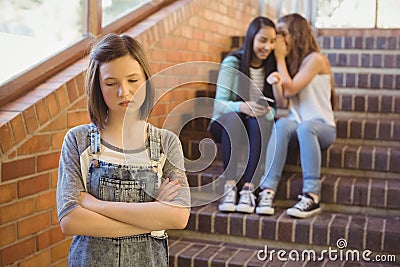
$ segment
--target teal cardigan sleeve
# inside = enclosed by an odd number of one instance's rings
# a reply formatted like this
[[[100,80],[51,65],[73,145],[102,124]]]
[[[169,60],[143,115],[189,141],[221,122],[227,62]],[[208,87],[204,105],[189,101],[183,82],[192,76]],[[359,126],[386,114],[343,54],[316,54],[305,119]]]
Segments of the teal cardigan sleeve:
[[[238,58],[234,56],[228,56],[223,60],[219,71],[216,88],[216,95],[214,103],[214,108],[212,120],[216,120],[218,118],[223,114],[231,112],[239,112],[242,101],[236,101],[236,93],[238,92],[239,62]]]

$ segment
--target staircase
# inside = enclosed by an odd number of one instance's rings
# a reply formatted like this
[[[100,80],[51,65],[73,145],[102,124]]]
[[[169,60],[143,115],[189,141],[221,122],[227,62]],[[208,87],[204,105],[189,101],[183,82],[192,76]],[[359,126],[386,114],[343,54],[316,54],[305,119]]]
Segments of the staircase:
[[[333,69],[339,108],[335,113],[337,128],[337,140],[333,145],[323,152],[321,201],[324,212],[320,215],[307,219],[295,219],[285,215],[285,209],[297,202],[297,195],[301,193],[302,180],[298,154],[290,150],[282,179],[276,195],[277,213],[272,216],[259,216],[255,214],[223,213],[218,211],[216,202],[192,208],[189,223],[184,231],[169,231],[170,239],[170,266],[353,266],[400,266],[400,37],[356,37],[320,37],[319,42],[323,51],[328,57]],[[197,159],[200,155],[199,148],[200,140],[210,136],[206,129],[210,119],[198,118],[186,125],[180,135],[186,158]],[[190,186],[196,187],[216,181],[222,171],[221,157],[217,152],[217,158],[212,166],[203,171],[187,174]],[[335,261],[325,253],[318,259],[291,258],[287,261],[279,260],[277,250],[285,251],[287,260],[290,254],[298,255],[307,250],[314,250],[318,253],[330,249],[341,251],[343,257]],[[198,92],[198,96],[215,96],[215,87],[211,86]],[[232,37],[232,50],[241,45],[242,37]],[[358,252],[361,259],[343,256],[348,251]],[[362,253],[371,250],[370,262],[361,258]],[[194,203],[205,194],[200,190],[193,195]],[[216,82],[217,71],[210,73],[210,82]],[[216,186],[215,191],[222,191],[221,187]],[[266,247],[269,253],[264,254]]]

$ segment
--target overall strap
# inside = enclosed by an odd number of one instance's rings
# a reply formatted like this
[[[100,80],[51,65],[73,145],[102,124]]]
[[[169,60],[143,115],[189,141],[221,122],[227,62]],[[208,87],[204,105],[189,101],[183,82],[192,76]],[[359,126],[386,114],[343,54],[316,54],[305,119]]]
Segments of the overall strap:
[[[92,164],[96,167],[100,166],[99,165],[99,157],[101,149],[101,145],[100,147],[101,141],[100,132],[97,126],[95,126],[92,122],[90,125],[90,130],[89,134],[90,142],[89,154],[91,159]]]
[[[149,137],[150,157],[151,160],[157,162],[159,161],[162,153],[161,135],[161,131],[157,128],[149,124],[149,132],[148,130]]]
[[[153,169],[154,172],[157,173],[158,181],[158,186],[159,188],[162,182],[161,180],[163,173],[163,168],[166,158],[165,154],[163,153],[161,141],[161,130],[155,127],[150,124],[148,124],[149,129],[148,130],[149,141],[150,153],[150,157]],[[165,238],[166,234],[165,235],[165,230],[160,230],[158,231],[153,231],[151,232],[151,236],[155,238]]]
[[[100,154],[100,132],[96,126],[92,123],[90,125],[90,154],[92,155],[96,155]]]
[[[162,182],[161,180],[163,175],[163,167],[165,163],[166,159],[166,155],[163,152],[161,140],[161,130],[149,124],[149,131],[148,129],[149,140],[150,158],[153,169],[154,172],[157,173],[158,179],[158,186],[160,186]]]

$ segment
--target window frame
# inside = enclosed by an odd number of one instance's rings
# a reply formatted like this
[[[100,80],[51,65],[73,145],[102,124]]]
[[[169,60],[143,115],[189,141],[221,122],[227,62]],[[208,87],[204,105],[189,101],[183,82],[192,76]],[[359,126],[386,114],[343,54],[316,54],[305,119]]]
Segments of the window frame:
[[[87,31],[82,38],[71,45],[63,49],[58,53],[45,59],[13,77],[0,86],[0,107],[13,101],[25,94],[50,78],[62,70],[88,54],[88,47],[92,42],[95,37],[111,32],[120,33],[127,30],[147,17],[156,12],[165,6],[177,1],[175,0],[153,0],[119,18],[102,28],[102,1],[96,0],[85,0],[83,3],[84,14],[86,14],[86,19],[83,14],[82,17],[84,23],[83,27]]]

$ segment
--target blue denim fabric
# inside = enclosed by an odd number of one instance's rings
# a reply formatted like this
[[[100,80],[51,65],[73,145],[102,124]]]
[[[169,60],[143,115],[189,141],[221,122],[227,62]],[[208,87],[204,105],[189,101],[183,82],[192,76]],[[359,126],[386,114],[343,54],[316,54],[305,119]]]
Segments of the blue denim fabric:
[[[241,151],[245,152],[247,157],[246,168],[244,174],[244,182],[258,182],[262,174],[262,170],[265,158],[265,151],[272,128],[273,120],[269,120],[265,117],[260,117],[256,118],[247,116],[243,113],[230,112],[224,114],[216,120],[211,123],[210,127],[210,131],[215,142],[221,143],[221,151],[224,169],[224,176],[228,179],[238,180],[237,169]],[[244,146],[246,143],[246,134],[248,138],[248,147]],[[244,126],[246,133],[242,131]]]
[[[321,149],[326,149],[336,140],[336,128],[328,124],[321,120],[310,120],[299,123],[286,118],[280,118],[275,124],[267,149],[265,173],[262,179],[260,188],[263,189],[269,188],[276,192],[283,169],[286,161],[289,144],[292,140],[297,141],[300,147],[300,157],[303,176],[303,193],[312,193],[320,195],[321,187],[320,175],[321,161]]]
[[[68,261],[68,266],[91,266],[95,267],[104,266],[135,266],[140,267],[145,266],[164,267],[168,267],[168,247],[166,234],[160,237],[151,236],[150,233],[139,235],[116,238],[102,238],[86,236],[74,236],[71,244]],[[149,202],[154,200],[158,190],[158,178],[157,173],[152,166],[135,166],[119,165],[94,159],[90,167],[87,182],[87,188],[88,192],[97,198],[105,201],[128,202]],[[94,134],[90,138],[100,138],[99,134]],[[92,142],[93,145],[100,142]],[[96,152],[95,148],[92,152]]]

